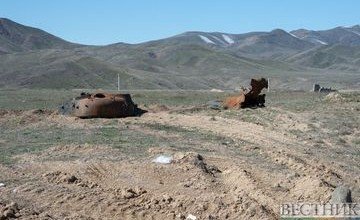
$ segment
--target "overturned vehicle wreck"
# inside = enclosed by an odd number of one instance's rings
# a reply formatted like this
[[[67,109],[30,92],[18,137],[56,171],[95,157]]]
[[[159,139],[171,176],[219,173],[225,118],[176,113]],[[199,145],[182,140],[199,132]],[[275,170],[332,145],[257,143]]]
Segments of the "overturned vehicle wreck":
[[[81,93],[81,95],[75,98],[71,101],[62,105],[59,110],[61,114],[69,115],[81,118],[120,118],[134,116],[139,116],[146,111],[139,109],[136,104],[134,104],[131,98],[130,94],[117,94],[98,92],[96,93]]]
[[[230,109],[251,108],[264,107],[265,105],[265,94],[261,94],[261,92],[264,88],[268,88],[268,82],[269,81],[264,78],[259,78],[261,79],[251,79],[251,89],[250,89],[246,91],[241,91],[238,95],[225,98],[223,101],[210,101],[208,104],[211,109],[216,109],[218,110],[222,108],[226,109]]]
[[[223,107],[226,109],[230,108],[233,109],[237,109],[251,107],[249,108],[264,107],[265,105],[265,94],[260,94],[261,92],[264,88],[268,88],[268,82],[265,78],[262,78],[258,79],[251,79],[251,89],[247,92],[241,92],[239,95],[226,98],[223,103]]]

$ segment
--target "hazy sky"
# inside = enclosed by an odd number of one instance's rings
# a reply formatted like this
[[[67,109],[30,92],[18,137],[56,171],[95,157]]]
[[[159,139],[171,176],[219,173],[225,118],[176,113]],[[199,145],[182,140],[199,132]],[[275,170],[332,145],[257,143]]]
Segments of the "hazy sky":
[[[82,0],[0,0],[0,17],[5,17],[26,25],[37,27],[70,41],[85,44],[107,44],[119,42],[135,43],[172,36],[187,31],[216,31],[232,33],[242,33],[252,31],[267,31],[277,28],[281,28],[287,31],[300,28],[314,29],[315,30],[332,28],[336,26],[351,26],[360,23],[360,0],[250,0],[246,1],[238,0]]]

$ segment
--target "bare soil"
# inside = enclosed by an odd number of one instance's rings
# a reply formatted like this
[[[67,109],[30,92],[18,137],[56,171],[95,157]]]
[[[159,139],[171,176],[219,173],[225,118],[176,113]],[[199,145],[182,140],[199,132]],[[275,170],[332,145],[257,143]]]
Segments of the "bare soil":
[[[81,130],[84,140],[70,142],[60,141],[40,150],[18,153],[11,156],[12,162],[0,164],[0,182],[5,182],[5,186],[0,188],[0,218],[12,217],[22,219],[185,219],[190,214],[200,219],[279,219],[279,205],[285,202],[328,202],[336,185],[346,185],[351,188],[354,202],[360,202],[360,176],[359,147],[358,143],[359,127],[355,118],[350,131],[345,131],[338,137],[333,136],[335,128],[323,125],[326,117],[323,113],[307,111],[301,113],[283,108],[275,107],[253,110],[225,111],[219,112],[195,108],[174,108],[162,106],[155,107],[139,118],[82,120],[57,114],[53,111],[2,111],[0,121],[2,128],[11,129],[20,133],[25,129],[32,129],[37,133],[39,128],[57,128],[65,130]],[[134,135],[129,142],[130,149],[124,149],[122,139],[117,143],[90,141],[89,137],[104,128],[116,129],[115,137],[130,131]],[[168,164],[153,163],[153,159],[160,155],[172,156],[173,161]],[[149,142],[143,142],[143,148],[131,148],[132,144],[138,143],[140,137],[149,137]],[[359,114],[358,103],[353,103],[348,109],[348,115]],[[0,139],[0,144],[8,146],[12,138],[2,135]],[[112,130],[107,130],[103,135],[113,140]],[[339,119],[338,123],[346,123]]]

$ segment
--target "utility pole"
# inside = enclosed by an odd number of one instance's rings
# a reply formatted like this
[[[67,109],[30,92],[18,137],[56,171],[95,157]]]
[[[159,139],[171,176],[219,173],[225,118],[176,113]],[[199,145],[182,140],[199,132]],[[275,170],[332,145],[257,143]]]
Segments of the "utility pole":
[[[120,77],[118,73],[117,80],[117,86],[119,92],[120,90]]]

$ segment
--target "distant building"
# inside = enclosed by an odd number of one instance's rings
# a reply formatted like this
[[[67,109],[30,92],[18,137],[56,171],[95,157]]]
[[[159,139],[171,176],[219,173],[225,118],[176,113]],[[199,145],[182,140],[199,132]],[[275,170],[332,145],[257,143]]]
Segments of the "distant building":
[[[314,84],[313,87],[313,92],[317,92],[328,93],[333,92],[338,90],[333,90],[331,87],[329,88],[322,87],[318,84]]]
[[[314,84],[313,87],[313,92],[319,92],[320,88],[320,85],[318,84]]]

